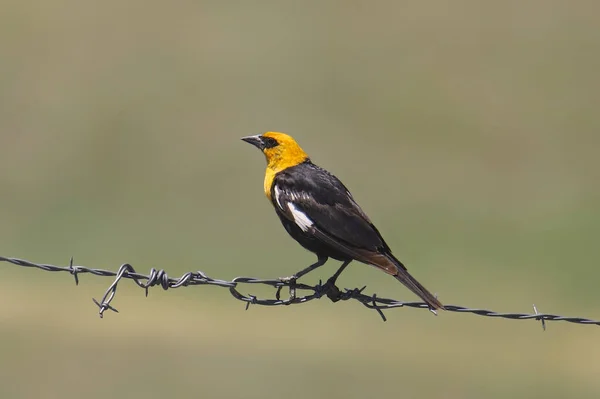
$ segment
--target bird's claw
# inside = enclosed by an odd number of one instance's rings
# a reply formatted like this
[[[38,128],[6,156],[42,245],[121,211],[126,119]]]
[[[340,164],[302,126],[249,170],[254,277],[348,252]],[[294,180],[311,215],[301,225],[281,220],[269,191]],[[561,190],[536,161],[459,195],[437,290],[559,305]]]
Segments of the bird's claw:
[[[289,287],[290,295],[288,301],[292,301],[297,298],[296,297],[296,284],[297,278],[296,274],[288,277],[280,277],[279,280],[283,283]],[[276,296],[279,301],[279,295],[281,287],[279,287]]]
[[[323,291],[332,302],[336,302],[340,300],[341,298],[341,294],[342,294],[340,290],[335,284],[335,279],[330,278],[327,281],[322,287]]]
[[[291,276],[287,277],[279,277],[278,279],[282,282],[288,284],[292,284],[296,282],[297,278],[296,274]]]

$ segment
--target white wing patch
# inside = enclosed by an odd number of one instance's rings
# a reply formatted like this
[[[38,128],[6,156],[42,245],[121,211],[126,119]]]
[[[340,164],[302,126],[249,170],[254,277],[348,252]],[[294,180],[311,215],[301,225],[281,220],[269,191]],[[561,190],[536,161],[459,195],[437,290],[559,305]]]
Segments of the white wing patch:
[[[282,202],[281,204],[280,198],[281,192],[277,186],[278,185],[275,185],[274,190],[276,203],[278,204],[281,209],[283,209]]]
[[[306,214],[296,208],[294,204],[290,202],[288,205],[294,219],[294,221],[301,229],[304,232],[308,231],[314,224]]]

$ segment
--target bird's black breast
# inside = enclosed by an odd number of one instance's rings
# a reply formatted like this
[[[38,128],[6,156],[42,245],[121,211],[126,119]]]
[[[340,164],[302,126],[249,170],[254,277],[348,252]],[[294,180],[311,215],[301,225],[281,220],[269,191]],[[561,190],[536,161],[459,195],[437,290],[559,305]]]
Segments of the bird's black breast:
[[[365,250],[370,252],[387,253],[389,248],[375,227],[353,198],[347,189],[339,179],[325,170],[307,161],[278,173],[275,177],[271,190],[271,200],[284,226],[290,235],[306,248],[316,253],[338,259],[347,259],[356,258],[356,250]],[[298,215],[302,216],[302,223],[298,224]]]

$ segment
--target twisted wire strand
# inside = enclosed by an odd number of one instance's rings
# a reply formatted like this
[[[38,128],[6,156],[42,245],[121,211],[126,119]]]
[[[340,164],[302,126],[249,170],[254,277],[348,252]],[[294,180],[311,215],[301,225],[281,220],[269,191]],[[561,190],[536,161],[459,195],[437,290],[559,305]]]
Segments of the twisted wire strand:
[[[332,302],[352,300],[356,300],[369,309],[377,311],[381,318],[386,321],[383,311],[391,309],[407,307],[431,310],[425,302],[405,302],[387,298],[380,298],[376,294],[368,295],[363,293],[366,287],[340,290],[337,286],[329,283],[324,284],[320,283],[313,286],[293,281],[287,281],[279,279],[262,279],[250,277],[237,277],[230,281],[211,278],[201,271],[188,272],[177,278],[169,277],[165,271],[152,268],[148,275],[139,273],[129,264],[122,264],[117,271],[106,270],[74,265],[72,257],[66,267],[36,263],[22,259],[5,257],[0,256],[0,261],[23,267],[35,268],[51,272],[68,272],[74,277],[75,283],[79,285],[79,275],[87,273],[98,276],[115,278],[100,300],[92,299],[99,309],[99,316],[102,318],[106,310],[118,312],[111,304],[115,297],[118,286],[122,279],[133,280],[136,285],[145,290],[146,297],[150,287],[159,286],[165,290],[169,289],[189,286],[210,285],[229,289],[230,294],[236,299],[246,303],[246,310],[250,305],[273,306],[285,306],[304,303],[327,296]],[[538,313],[537,306],[533,306],[535,314],[515,313],[502,313],[484,309],[470,308],[453,305],[444,305],[447,312],[468,313],[486,317],[500,318],[518,320],[536,320],[541,322],[545,330],[547,321],[563,321],[578,324],[600,326],[600,321],[578,317],[569,317],[542,313]],[[275,298],[262,298],[249,294],[242,294],[239,290],[240,286],[255,284],[269,286],[276,289]],[[281,292],[284,288],[288,288],[290,292],[289,298],[281,299]],[[308,291],[307,295],[297,297],[297,291]]]

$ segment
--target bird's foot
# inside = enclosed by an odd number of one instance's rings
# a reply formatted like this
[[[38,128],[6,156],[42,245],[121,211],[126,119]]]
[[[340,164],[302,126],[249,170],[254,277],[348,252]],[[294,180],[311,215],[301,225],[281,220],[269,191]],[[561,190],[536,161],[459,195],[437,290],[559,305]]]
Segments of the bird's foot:
[[[335,284],[336,280],[335,278],[331,278],[327,280],[327,282],[322,286],[323,290],[323,291],[332,302],[336,302],[340,300],[342,292],[340,290]]]
[[[292,301],[297,298],[296,297],[296,284],[297,278],[296,274],[288,277],[280,277],[279,280],[287,286],[289,287],[290,296],[289,297],[288,301]],[[279,301],[280,297],[280,292],[282,287],[279,287],[276,294],[276,297]]]

